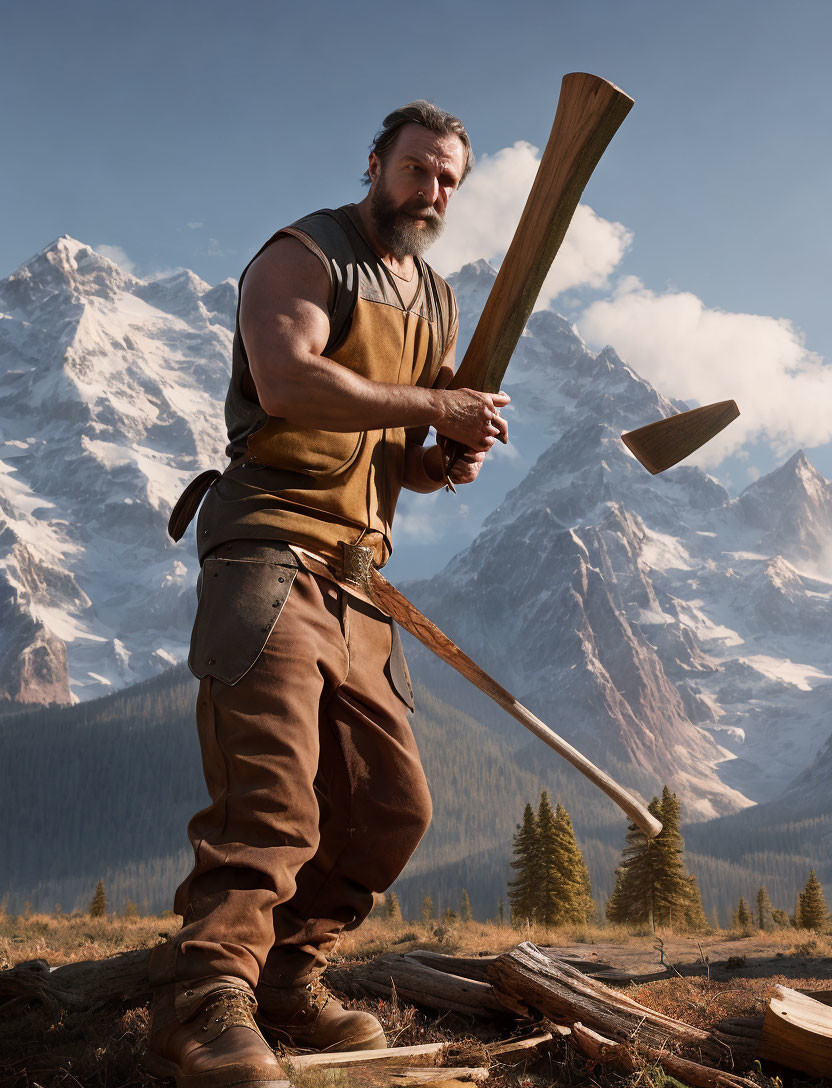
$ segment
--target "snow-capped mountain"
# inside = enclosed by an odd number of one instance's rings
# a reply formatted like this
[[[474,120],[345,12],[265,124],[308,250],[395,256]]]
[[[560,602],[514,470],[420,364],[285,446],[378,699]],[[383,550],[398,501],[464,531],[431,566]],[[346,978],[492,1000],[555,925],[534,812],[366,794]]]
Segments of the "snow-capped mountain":
[[[832,536],[832,487],[800,453],[734,499],[710,476],[684,464],[651,478],[622,445],[619,435],[676,409],[622,362],[611,347],[593,355],[563,319],[543,311],[532,316],[505,383],[511,393],[511,440],[529,445],[545,423],[550,440],[533,467],[490,516],[478,537],[431,580],[407,586],[417,603],[460,644],[555,729],[595,756],[629,760],[673,786],[687,802],[689,814],[704,818],[776,796],[808,764],[832,727],[832,570],[824,550]],[[455,278],[463,317],[479,313],[494,274],[483,261]],[[416,650],[415,670],[430,676],[435,667]],[[460,684],[455,697],[463,707],[467,691]]]
[[[685,464],[651,478],[621,444],[619,434],[684,407],[664,398],[608,348],[593,354],[566,320],[547,310],[533,314],[507,374],[511,445],[499,450],[478,484],[461,496],[404,496],[399,515],[430,523],[440,505],[454,517],[454,503],[481,504],[482,529],[436,577],[407,587],[419,605],[529,707],[600,762],[631,763],[677,790],[700,819],[775,797],[810,764],[832,729],[832,487],[800,453],[733,499],[713,477]],[[236,290],[231,280],[212,288],[188,271],[148,282],[135,278],[81,243],[64,236],[0,284],[0,698],[39,702],[85,699],[149,676],[185,657],[197,570],[191,534],[177,546],[165,535],[169,507],[192,474],[224,463],[222,405],[229,373]],[[460,307],[462,353],[496,273],[482,260],[452,276]],[[414,654],[413,671],[468,709],[471,690],[443,667]]]
[[[194,610],[195,558],[189,548],[176,548],[165,534],[170,506],[189,477],[209,465],[223,463],[222,403],[229,373],[236,293],[233,280],[211,287],[187,270],[148,283],[132,276],[79,241],[63,235],[0,283],[0,697],[25,703],[86,699],[152,675],[184,657],[188,615]]]

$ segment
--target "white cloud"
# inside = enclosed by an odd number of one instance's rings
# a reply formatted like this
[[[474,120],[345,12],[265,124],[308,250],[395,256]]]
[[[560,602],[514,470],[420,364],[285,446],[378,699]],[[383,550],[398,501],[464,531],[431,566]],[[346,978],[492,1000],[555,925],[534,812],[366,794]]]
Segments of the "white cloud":
[[[444,490],[425,494],[403,493],[396,512],[395,537],[397,541],[420,541],[426,543],[433,543],[443,538],[448,532],[459,530],[460,526],[467,522],[470,514],[470,507],[465,503],[445,503],[443,508],[442,499],[446,496]]]
[[[206,249],[202,250],[200,255],[207,256],[215,256],[222,257],[228,254],[222,249],[218,240],[213,237],[209,237],[208,241],[208,245]]]
[[[97,252],[111,260],[121,268],[125,272],[132,275],[136,275],[136,267],[134,263],[128,256],[123,248],[117,245],[99,244],[92,247]]]
[[[832,440],[832,366],[805,346],[802,334],[790,321],[757,314],[735,313],[709,308],[693,293],[676,291],[659,294],[648,289],[634,276],[623,278],[611,297],[590,304],[577,324],[581,335],[596,348],[610,343],[633,368],[666,395],[699,404],[728,399],[737,400],[742,416],[695,455],[695,464],[713,467],[748,441],[765,439],[780,456],[799,446],[816,446]]]
[[[429,252],[429,261],[443,276],[455,271],[466,263],[483,257],[498,264],[507,250],[519,221],[540,160],[539,150],[524,140],[480,159],[474,170],[449,205],[446,230]],[[602,219],[588,205],[579,205],[551,271],[544,284],[537,305],[542,308],[563,291],[580,286],[604,287],[629,246],[633,235],[622,224]]]
[[[189,229],[194,230],[200,229],[204,227],[204,223],[201,221],[190,221],[186,224]]]

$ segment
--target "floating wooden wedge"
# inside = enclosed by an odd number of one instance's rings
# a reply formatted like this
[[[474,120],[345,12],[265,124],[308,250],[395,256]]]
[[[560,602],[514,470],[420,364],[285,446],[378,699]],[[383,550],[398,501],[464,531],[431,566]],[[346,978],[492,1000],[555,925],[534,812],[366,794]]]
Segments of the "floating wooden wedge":
[[[671,467],[700,448],[740,415],[739,408],[734,400],[725,400],[671,416],[621,435],[622,440],[644,467],[652,474],[657,474]]]

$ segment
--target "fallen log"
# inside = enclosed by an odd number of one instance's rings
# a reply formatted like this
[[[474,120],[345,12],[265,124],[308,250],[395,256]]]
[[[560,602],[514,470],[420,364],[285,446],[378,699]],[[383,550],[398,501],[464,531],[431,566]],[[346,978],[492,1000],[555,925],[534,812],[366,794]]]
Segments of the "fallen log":
[[[593,1061],[616,1065],[631,1071],[642,1069],[646,1063],[661,1065],[665,1072],[687,1084],[700,1088],[759,1088],[754,1081],[683,1058],[675,1054],[640,1043],[636,1045],[610,1039],[580,1023],[573,1023],[572,1028],[572,1039],[582,1052]]]
[[[353,994],[360,993],[391,997],[393,993],[410,1003],[429,1008],[450,1011],[476,1018],[494,1018],[507,1017],[511,1014],[497,996],[489,982],[459,976],[427,965],[411,955],[384,954],[366,963],[344,967],[330,966],[326,977],[341,991]]]
[[[657,1052],[686,1053],[711,1066],[734,1065],[736,1039],[723,1037],[718,1033],[695,1027],[645,1007],[623,992],[613,990],[564,963],[549,958],[527,941],[498,958],[489,967],[495,990],[506,998],[531,1007],[550,1020],[571,1026],[578,1022],[617,1042]],[[746,1047],[741,1047],[743,1059],[747,1058]]]
[[[87,1009],[117,1001],[132,1006],[144,1005],[151,997],[147,974],[147,967],[150,949],[138,949],[104,959],[80,961],[53,968],[43,959],[25,961],[10,969],[0,972],[0,1007],[5,1015],[19,1007],[33,1002],[55,1009]]]

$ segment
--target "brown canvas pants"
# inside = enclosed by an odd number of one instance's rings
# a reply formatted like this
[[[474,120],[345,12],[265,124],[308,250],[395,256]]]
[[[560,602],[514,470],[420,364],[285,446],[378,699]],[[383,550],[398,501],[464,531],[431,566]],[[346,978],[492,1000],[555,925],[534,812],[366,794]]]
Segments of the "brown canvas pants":
[[[321,972],[342,928],[355,928],[370,912],[374,893],[388,888],[404,867],[429,823],[432,805],[408,718],[408,707],[390,681],[391,625],[385,616],[324,579],[299,568],[278,619],[254,664],[233,686],[207,674],[201,681],[196,712],[205,778],[212,803],[193,817],[187,831],[195,853],[194,869],[175,892],[174,910],[183,916],[183,928],[150,956],[150,983],[155,986],[218,975],[235,975],[256,988],[259,980],[278,986],[305,983]],[[211,578],[207,559],[202,575]]]

